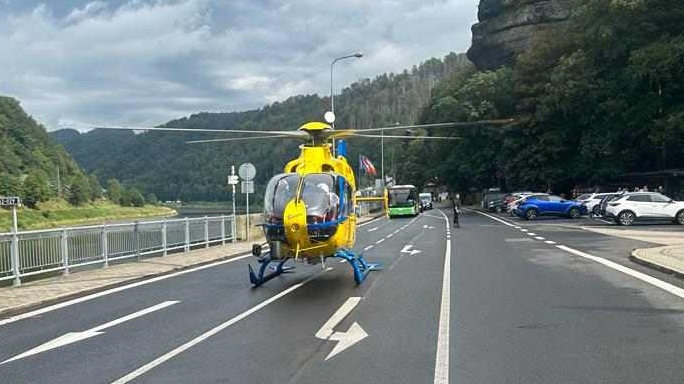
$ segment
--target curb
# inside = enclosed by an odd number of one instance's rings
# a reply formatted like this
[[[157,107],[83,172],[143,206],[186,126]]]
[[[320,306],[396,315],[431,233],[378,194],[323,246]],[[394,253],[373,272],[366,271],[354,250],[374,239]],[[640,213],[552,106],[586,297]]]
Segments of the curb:
[[[648,248],[642,249],[637,248],[632,250],[628,259],[633,262],[659,271],[664,273],[669,274],[681,279],[684,279],[684,271],[679,270],[675,268],[669,267],[665,265],[660,264],[651,260],[648,260],[641,256],[639,256],[640,251],[649,250]],[[657,248],[663,248],[661,247],[654,247]]]

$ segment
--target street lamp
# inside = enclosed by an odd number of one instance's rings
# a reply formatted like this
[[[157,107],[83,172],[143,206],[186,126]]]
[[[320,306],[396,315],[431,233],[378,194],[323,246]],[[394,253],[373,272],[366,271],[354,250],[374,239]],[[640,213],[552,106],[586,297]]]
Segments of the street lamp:
[[[331,107],[331,111],[334,116],[334,99],[333,78],[333,67],[336,62],[344,59],[353,58],[360,58],[364,55],[360,52],[357,52],[352,54],[335,58],[332,61],[330,65],[330,89]],[[331,123],[334,130],[334,119]]]

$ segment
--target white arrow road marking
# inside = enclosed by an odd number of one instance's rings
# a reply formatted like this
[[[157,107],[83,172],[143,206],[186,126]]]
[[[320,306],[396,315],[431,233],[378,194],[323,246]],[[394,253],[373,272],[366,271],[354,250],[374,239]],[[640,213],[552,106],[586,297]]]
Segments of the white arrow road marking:
[[[372,232],[377,230],[379,227],[375,227],[368,229],[368,232]]]
[[[102,330],[164,308],[170,306],[179,302],[180,301],[166,301],[143,310],[136,312],[85,331],[79,332],[70,332],[50,341],[16,356],[4,361],[0,364],[5,364],[5,363],[20,359],[73,343],[95,336],[105,333]]]
[[[318,339],[337,341],[337,344],[325,359],[326,361],[368,336],[368,335],[356,321],[352,324],[347,332],[334,332],[334,327],[342,321],[354,308],[360,301],[362,297],[349,297],[347,300],[318,331],[315,335]]]
[[[407,245],[402,248],[401,253],[410,253],[408,254],[413,255],[423,252],[419,250],[412,250],[410,249],[414,246],[410,244]]]

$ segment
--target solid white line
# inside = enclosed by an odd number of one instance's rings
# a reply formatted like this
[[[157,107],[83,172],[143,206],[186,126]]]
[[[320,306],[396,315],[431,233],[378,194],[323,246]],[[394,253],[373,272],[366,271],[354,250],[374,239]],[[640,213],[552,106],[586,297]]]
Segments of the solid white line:
[[[545,238],[540,236],[536,236],[535,239],[542,241],[546,239]]]
[[[385,217],[383,216],[376,218],[372,220],[361,223],[356,226],[358,227],[363,227],[363,226],[371,224],[383,219]]]
[[[449,384],[449,339],[450,317],[450,275],[451,241],[446,240],[446,244],[444,268],[441,302],[436,355],[434,381],[435,384]],[[449,221],[447,216],[441,211],[444,218],[447,230],[449,227]]]
[[[662,289],[672,294],[681,298],[684,298],[684,289],[673,285],[638,271],[629,268],[609,260],[586,253],[563,245],[556,245],[557,248],[573,254],[596,262],[608,267],[643,281],[654,286]]]
[[[510,227],[518,228],[522,228],[516,225],[515,225],[503,220],[491,215],[475,210],[473,211],[479,214],[490,218],[501,223]]]
[[[0,321],[0,326],[46,313],[52,311],[97,298],[118,292],[170,278],[193,272],[244,259],[253,256],[249,253],[229,259],[177,272],[122,286],[103,291],[46,307],[11,317]]]
[[[327,268],[322,271],[317,273],[300,283],[296,284],[274,296],[262,302],[246,311],[215,327],[194,339],[161,356],[156,359],[115,381],[111,384],[122,384],[127,383],[135,379],[145,373],[185,351],[234,324],[290,293],[306,284],[321,274],[333,268]]]

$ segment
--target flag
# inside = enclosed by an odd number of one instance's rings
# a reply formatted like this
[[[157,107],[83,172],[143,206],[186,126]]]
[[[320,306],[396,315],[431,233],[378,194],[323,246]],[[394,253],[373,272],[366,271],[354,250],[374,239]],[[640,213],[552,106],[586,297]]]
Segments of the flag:
[[[376,169],[372,163],[366,156],[360,154],[359,159],[360,165],[366,174],[371,175],[377,175],[377,173]]]

